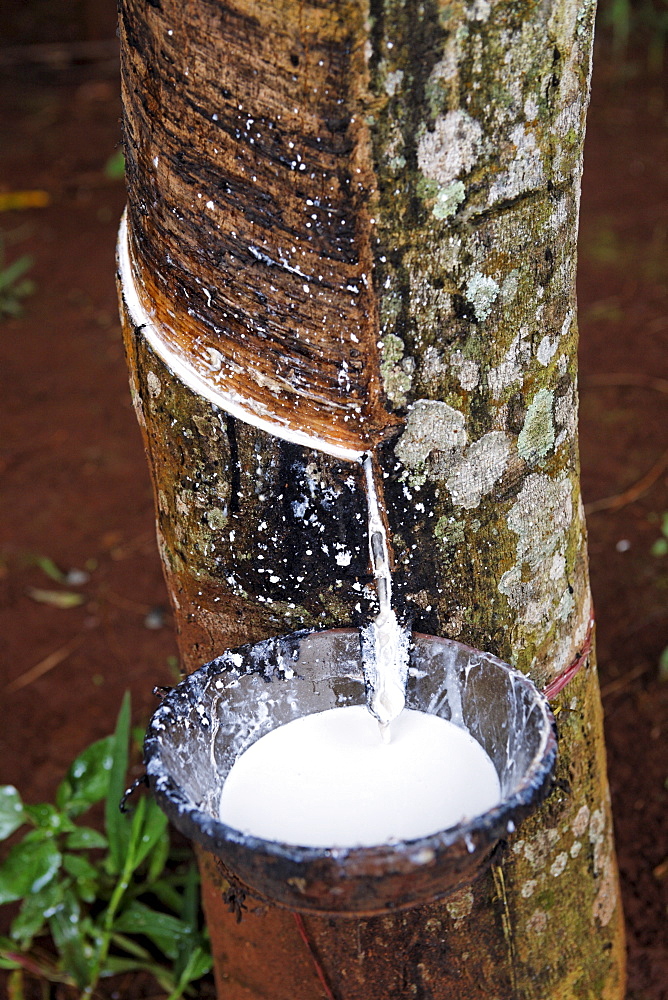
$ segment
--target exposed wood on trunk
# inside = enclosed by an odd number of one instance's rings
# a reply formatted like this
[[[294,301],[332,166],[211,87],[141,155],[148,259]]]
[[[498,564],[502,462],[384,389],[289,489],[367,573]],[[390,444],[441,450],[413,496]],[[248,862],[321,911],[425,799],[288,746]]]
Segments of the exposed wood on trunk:
[[[279,433],[301,428],[352,450],[376,441],[396,562],[395,591],[401,612],[418,631],[455,637],[519,665],[544,687],[576,660],[587,639],[591,609],[577,463],[575,253],[581,160],[593,24],[593,5],[471,2],[245,3],[141,4],[125,0],[121,20],[133,275],[157,337],[152,341],[124,314],[133,392],[155,482],[159,535],[185,669],[192,670],[227,647],[305,626],[359,624],[374,615],[360,467],[229,416],[222,396],[229,391],[272,417]],[[339,1000],[385,1000],[389,996],[617,1000],[623,995],[623,946],[594,655],[556,697],[561,753],[555,790],[537,815],[502,845],[496,866],[475,884],[440,904],[371,920],[303,918],[309,947],[291,915],[258,907],[237,925],[221,903],[219,875],[207,875],[206,896],[221,997],[313,1000],[324,995],[320,971]],[[159,356],[177,339],[201,378],[218,387],[220,407],[183,385]],[[289,234],[296,249],[284,267],[255,256],[249,246],[276,262]],[[302,205],[327,197],[331,212],[307,212]],[[295,150],[294,169],[276,157],[283,147]],[[322,290],[293,272],[307,274],[323,273]],[[339,379],[345,359],[351,386]],[[339,119],[330,119],[335,89]]]
[[[268,4],[203,2],[188,16],[180,3],[124,3],[120,19],[124,38],[123,86],[129,193],[130,251],[139,292],[167,350],[226,397],[243,402],[248,411],[363,451],[392,420],[379,399],[378,326],[372,283],[370,196],[373,192],[370,143],[359,92],[367,77],[362,43],[363,11],[356,3],[337,3],[307,11],[287,3]]]

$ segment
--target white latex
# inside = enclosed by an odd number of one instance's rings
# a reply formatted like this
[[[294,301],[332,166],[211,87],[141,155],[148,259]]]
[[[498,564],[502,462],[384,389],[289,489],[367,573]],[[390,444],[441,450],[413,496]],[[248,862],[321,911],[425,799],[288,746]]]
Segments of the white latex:
[[[467,731],[437,716],[406,709],[392,724],[392,741],[387,745],[381,741],[375,720],[364,706],[350,706],[301,717],[266,734],[237,759],[224,785],[220,803],[220,817],[227,825],[265,839],[302,846],[335,847],[373,846],[396,840],[409,840],[445,830],[494,806],[500,799],[499,781],[491,759]]]
[[[371,458],[368,454],[363,461],[365,474],[368,510],[368,529],[370,557],[378,594],[379,613],[366,631],[369,642],[365,645],[370,653],[365,659],[364,667],[367,684],[369,690],[368,707],[380,723],[384,741],[390,742],[390,723],[398,717],[404,707],[409,654],[407,633],[399,624],[391,605],[392,584],[385,526],[381,515]]]

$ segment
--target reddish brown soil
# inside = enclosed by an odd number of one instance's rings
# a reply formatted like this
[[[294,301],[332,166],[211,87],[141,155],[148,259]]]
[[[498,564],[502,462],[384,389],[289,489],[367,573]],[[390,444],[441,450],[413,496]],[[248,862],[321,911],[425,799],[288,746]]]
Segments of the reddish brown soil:
[[[647,77],[640,59],[620,69],[599,50],[595,70],[586,152],[582,204],[579,274],[581,345],[581,452],[583,493],[588,504],[629,491],[638,498],[620,507],[588,513],[591,578],[598,619],[597,636],[611,788],[628,939],[629,963],[628,1000],[664,1000],[668,995],[667,907],[668,903],[668,757],[666,753],[668,678],[659,679],[659,657],[668,644],[668,556],[651,555],[652,545],[661,534],[658,519],[668,507],[668,459],[668,382],[651,384],[647,377],[668,378],[668,90],[665,79]],[[596,384],[606,372],[618,375],[608,387]]]
[[[130,404],[117,318],[113,277],[115,231],[124,200],[122,184],[104,179],[102,167],[119,142],[118,84],[113,67],[102,63],[57,69],[0,68],[1,132],[0,191],[40,187],[52,196],[49,207],[0,214],[0,231],[15,234],[9,257],[31,252],[36,293],[25,303],[25,315],[0,325],[3,376],[0,451],[3,491],[0,545],[0,646],[4,658],[1,782],[15,783],[30,802],[48,798],[75,753],[110,730],[124,689],[132,690],[135,720],[144,721],[153,706],[152,685],[172,682],[175,645],[168,615],[162,628],[148,629],[147,614],[168,604],[154,542],[152,497],[138,430]],[[615,71],[602,50],[597,63],[587,145],[580,252],[582,473],[587,502],[622,493],[643,477],[667,450],[668,386],[643,382],[644,377],[667,377],[668,309],[668,143],[665,81],[645,75],[640,60]],[[668,962],[665,937],[668,872],[666,833],[666,708],[668,685],[659,680],[659,656],[668,643],[668,556],[653,556],[649,550],[661,532],[657,518],[668,509],[668,475],[665,465],[633,502],[589,515],[591,571],[598,616],[598,641],[610,770],[629,944],[629,1000],[664,1000],[668,995]],[[29,588],[56,588],[34,561],[47,555],[64,570],[89,568],[90,580],[78,586],[85,603],[65,610],[34,601]],[[113,986],[116,997],[156,996],[156,986],[137,979]],[[600,386],[590,379],[615,372],[618,384]],[[104,17],[87,36],[103,33]]]

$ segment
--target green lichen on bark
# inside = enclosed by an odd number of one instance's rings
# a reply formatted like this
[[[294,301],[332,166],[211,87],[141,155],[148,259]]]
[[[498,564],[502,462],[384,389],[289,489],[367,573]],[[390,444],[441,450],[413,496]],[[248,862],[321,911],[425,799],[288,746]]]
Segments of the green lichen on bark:
[[[372,4],[370,130],[377,177],[375,281],[385,342],[401,345],[402,371],[401,396],[388,392],[389,400],[407,420],[407,429],[395,442],[394,456],[387,450],[388,489],[406,547],[396,553],[406,578],[424,575],[414,571],[411,546],[436,523],[452,517],[464,524],[465,542],[428,562],[433,575],[431,620],[418,615],[420,627],[443,630],[448,622],[460,625],[459,637],[474,643],[484,637],[499,652],[544,677],[554,666],[553,656],[565,628],[546,614],[541,629],[517,604],[509,609],[501,579],[512,570],[518,575],[517,591],[530,583],[508,519],[526,478],[534,472],[557,479],[574,462],[575,426],[566,413],[574,399],[575,362],[574,285],[578,197],[593,7],[510,3],[439,4],[380,0]],[[418,427],[429,399],[459,413],[467,441],[461,452],[443,447],[436,434],[429,450],[427,429]],[[571,554],[560,575],[576,591],[586,590],[586,580],[572,581],[582,571],[568,538],[581,535],[580,527],[563,524],[560,549]],[[405,526],[409,491],[426,516],[412,517],[413,532]],[[414,442],[421,438],[423,455],[417,462]],[[576,481],[571,510],[580,510]],[[406,470],[393,470],[392,458],[399,460]]]
[[[610,963],[609,953],[619,946],[621,923],[604,757],[594,735],[600,720],[600,703],[594,670],[583,671],[559,698],[556,706],[562,749],[555,781],[558,787],[539,817],[531,818],[509,843],[505,869],[509,913],[516,945],[515,958],[523,989],[516,995],[539,1000],[545,997],[573,1000],[602,1000],[623,994],[623,962]],[[580,940],[596,941],[584,963],[574,961],[569,943]],[[547,949],[553,957],[548,968],[541,961]]]

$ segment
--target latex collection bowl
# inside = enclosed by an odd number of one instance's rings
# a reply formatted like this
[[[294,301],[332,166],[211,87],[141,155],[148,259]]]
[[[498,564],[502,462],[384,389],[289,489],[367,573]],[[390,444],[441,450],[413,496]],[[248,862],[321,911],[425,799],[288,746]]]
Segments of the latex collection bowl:
[[[468,729],[492,759],[500,779],[501,804],[472,820],[429,836],[370,847],[316,848],[264,840],[229,827],[217,817],[222,787],[236,758],[265,733],[300,716],[335,708],[366,703],[358,630],[338,629],[315,632],[299,632],[228,651],[186,678],[166,696],[151,718],[144,743],[148,783],[175,827],[218,858],[222,882],[227,879],[247,893],[290,909],[335,914],[375,914],[434,901],[470,882],[489,861],[495,846],[538,806],[548,792],[557,750],[553,719],[547,700],[529,678],[493,656],[449,640],[414,633],[407,691],[407,707],[436,714]]]

